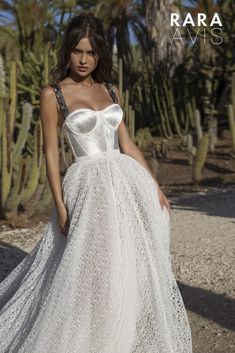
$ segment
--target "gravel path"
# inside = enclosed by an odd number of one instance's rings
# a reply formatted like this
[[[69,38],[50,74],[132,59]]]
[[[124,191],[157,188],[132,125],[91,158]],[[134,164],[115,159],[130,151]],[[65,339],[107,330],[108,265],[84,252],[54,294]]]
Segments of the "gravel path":
[[[233,266],[235,247],[235,186],[222,189],[212,188],[203,192],[174,196],[168,195],[171,205],[170,217],[171,221],[171,243],[172,267],[184,300],[192,330],[193,342],[193,353],[235,353],[235,294]],[[39,222],[37,226],[27,229],[21,229],[13,230],[1,225],[0,234],[0,282],[35,245],[42,235],[45,228],[45,223]]]
[[[235,186],[225,189],[212,189],[205,192],[191,194],[179,197],[169,198],[171,202],[171,242],[172,264],[185,304],[188,314],[191,326],[193,338],[193,353],[235,353],[235,289],[234,284],[235,224]]]

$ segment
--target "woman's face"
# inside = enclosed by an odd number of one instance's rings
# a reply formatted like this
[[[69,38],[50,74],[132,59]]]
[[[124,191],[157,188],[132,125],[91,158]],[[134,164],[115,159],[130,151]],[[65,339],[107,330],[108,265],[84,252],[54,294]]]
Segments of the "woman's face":
[[[80,76],[84,77],[90,75],[91,73],[96,67],[98,63],[98,57],[97,53],[93,50],[89,39],[87,38],[82,38],[78,43],[71,53],[70,62],[71,71],[72,71]]]

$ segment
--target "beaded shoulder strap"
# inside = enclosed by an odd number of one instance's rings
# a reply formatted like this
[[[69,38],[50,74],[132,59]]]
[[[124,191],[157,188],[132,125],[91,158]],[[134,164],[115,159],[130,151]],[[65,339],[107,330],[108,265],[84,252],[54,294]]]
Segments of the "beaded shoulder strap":
[[[54,90],[57,100],[64,117],[64,120],[68,115],[69,113],[68,108],[65,101],[64,97],[61,91],[60,85],[56,83],[52,83],[51,85]]]
[[[61,91],[60,85],[56,83],[52,83],[51,86],[54,90],[57,100],[64,117],[65,120],[68,115],[69,115],[68,107],[67,106],[63,95]],[[114,90],[111,82],[103,82],[108,90],[108,91],[112,98],[115,103],[118,103],[118,99]]]
[[[114,103],[118,103],[118,99],[114,90],[111,82],[103,82],[108,90],[114,102]]]

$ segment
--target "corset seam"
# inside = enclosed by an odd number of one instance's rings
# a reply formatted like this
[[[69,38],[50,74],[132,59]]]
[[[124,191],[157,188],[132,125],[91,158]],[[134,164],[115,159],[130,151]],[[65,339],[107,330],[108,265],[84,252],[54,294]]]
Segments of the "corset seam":
[[[74,149],[70,138],[69,135],[68,131],[65,131],[66,136],[68,140],[70,146],[72,150],[74,156],[76,156],[75,150]]]

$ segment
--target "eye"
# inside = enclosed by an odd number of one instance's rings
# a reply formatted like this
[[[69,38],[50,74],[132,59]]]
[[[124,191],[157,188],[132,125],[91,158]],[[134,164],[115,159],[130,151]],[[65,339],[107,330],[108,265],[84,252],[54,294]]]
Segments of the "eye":
[[[89,51],[88,50],[88,54],[92,55],[92,56],[96,55],[96,52],[93,50]]]
[[[87,51],[88,55],[95,56],[96,54],[97,53],[93,50],[89,50],[91,51]],[[82,50],[81,50],[77,48],[76,48],[72,51],[75,53],[82,53]]]
[[[81,50],[80,49],[76,49],[76,48],[72,51],[75,53],[81,53]]]

